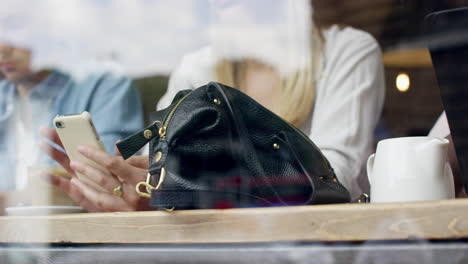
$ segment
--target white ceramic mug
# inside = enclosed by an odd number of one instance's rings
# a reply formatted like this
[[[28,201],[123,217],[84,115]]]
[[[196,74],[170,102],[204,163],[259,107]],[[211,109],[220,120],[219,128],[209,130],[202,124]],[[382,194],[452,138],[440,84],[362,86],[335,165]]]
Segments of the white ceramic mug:
[[[393,202],[416,201],[438,200],[454,198],[454,188],[453,179],[450,174],[445,173],[446,167],[447,152],[449,143],[447,139],[428,137],[405,137],[382,140],[378,143],[376,153],[371,155],[368,159],[367,164],[367,170],[369,181],[371,188],[370,196],[371,202]]]

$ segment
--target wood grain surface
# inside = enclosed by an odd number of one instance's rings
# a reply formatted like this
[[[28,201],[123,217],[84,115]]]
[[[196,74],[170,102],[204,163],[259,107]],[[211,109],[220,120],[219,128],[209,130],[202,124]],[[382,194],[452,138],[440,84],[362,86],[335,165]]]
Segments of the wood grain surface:
[[[458,199],[456,200],[410,203],[368,204],[356,204],[243,209],[178,211],[170,212],[158,211],[152,212],[77,214],[46,216],[8,216],[0,217],[0,242],[37,243],[59,243],[63,242],[78,243],[221,243],[291,241],[346,241],[393,240],[421,238],[426,239],[451,239],[468,238],[468,199]]]

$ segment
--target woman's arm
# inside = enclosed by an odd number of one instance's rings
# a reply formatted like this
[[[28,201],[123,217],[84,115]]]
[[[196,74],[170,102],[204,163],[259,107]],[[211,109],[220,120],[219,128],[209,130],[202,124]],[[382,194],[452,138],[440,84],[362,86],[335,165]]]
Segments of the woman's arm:
[[[450,166],[450,170],[446,170],[446,177],[453,177],[454,183],[455,193],[456,197],[466,197],[467,195],[464,187],[463,180],[461,176],[457,157],[454,146],[453,141],[445,112],[445,110],[440,116],[431,130],[428,136],[434,137],[447,138],[450,142],[448,150],[448,162]]]
[[[313,113],[310,138],[318,145],[333,167],[339,180],[349,191],[353,200],[359,196],[362,191],[358,183],[360,172],[367,158],[374,139],[374,130],[381,113],[385,94],[383,64],[381,58],[381,53],[377,43],[369,34],[352,29],[345,29],[338,33],[333,40],[327,38],[325,58],[326,56],[326,64],[322,78],[317,85],[322,89],[317,91],[317,95]]]

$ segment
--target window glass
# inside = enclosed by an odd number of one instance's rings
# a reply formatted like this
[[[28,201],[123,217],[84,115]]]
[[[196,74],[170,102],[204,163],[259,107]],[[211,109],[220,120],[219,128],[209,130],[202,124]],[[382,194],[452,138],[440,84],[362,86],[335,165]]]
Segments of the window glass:
[[[405,214],[377,220],[363,236],[354,236],[346,228],[334,237],[328,234],[296,233],[288,239],[280,232],[265,240],[268,225],[258,221],[251,225],[241,221],[221,226],[213,223],[214,237],[198,235],[211,218],[225,220],[225,214],[252,220],[253,215],[271,215],[274,224],[286,212],[299,215],[297,225],[329,219],[306,220],[302,210],[316,210],[316,205],[334,206],[343,219],[351,219],[354,203],[436,201],[466,197],[465,124],[465,94],[462,88],[468,79],[467,48],[468,2],[463,0],[366,0],[356,1],[334,0],[68,0],[4,0],[0,5],[0,217],[0,238],[0,247],[16,249],[5,253],[10,261],[36,262],[43,259],[30,252],[69,248],[72,253],[82,244],[87,248],[128,249],[153,251],[137,244],[172,244],[176,249],[181,243],[208,243],[215,252],[225,238],[235,248],[245,242],[310,242],[337,241],[338,247],[351,240],[362,246],[376,234],[384,241],[402,238],[381,227],[409,219]],[[438,138],[438,142],[422,152],[415,146],[429,140],[427,136]],[[160,238],[154,239],[155,230],[162,224],[169,225]],[[427,175],[444,175],[432,184]],[[157,226],[146,234],[142,230],[151,227],[152,216]],[[428,229],[415,224],[410,233]],[[27,253],[24,258],[14,252],[19,248]],[[70,223],[70,234],[64,234],[65,223]],[[121,229],[128,224],[136,235]],[[422,238],[432,240],[431,234],[423,232]],[[134,228],[140,220],[148,226]],[[296,253],[296,244],[287,249]],[[79,219],[90,221],[81,225]]]

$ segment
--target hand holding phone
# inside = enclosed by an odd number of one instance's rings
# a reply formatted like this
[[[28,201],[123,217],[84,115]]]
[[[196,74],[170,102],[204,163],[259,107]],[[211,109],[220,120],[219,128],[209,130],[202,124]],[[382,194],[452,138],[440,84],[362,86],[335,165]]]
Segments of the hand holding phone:
[[[91,116],[88,112],[85,111],[80,114],[68,115],[58,115],[54,118],[53,123],[68,156],[71,161],[77,161],[86,164],[88,164],[103,171],[107,171],[107,170],[95,162],[82,155],[78,150],[78,146],[83,145],[88,145],[105,151],[104,145],[100,139],[92,121]],[[77,175],[80,180],[100,191],[106,191],[102,187],[85,176],[77,172]]]

